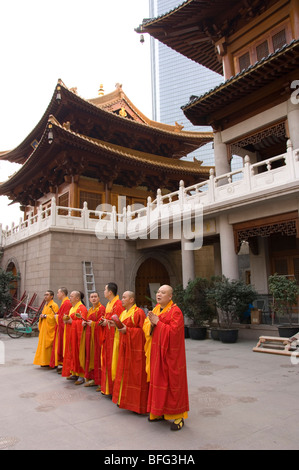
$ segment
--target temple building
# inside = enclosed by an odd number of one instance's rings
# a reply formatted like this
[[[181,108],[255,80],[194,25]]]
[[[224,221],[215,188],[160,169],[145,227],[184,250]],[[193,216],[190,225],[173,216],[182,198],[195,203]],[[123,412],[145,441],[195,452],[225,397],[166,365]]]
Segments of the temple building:
[[[97,224],[110,213],[121,214],[128,207],[132,210],[147,206],[149,199],[154,201],[159,190],[159,197],[177,190],[181,179],[188,186],[207,180],[210,169],[197,160],[191,162],[180,159],[213,139],[212,132],[186,132],[177,122],[172,126],[150,120],[129,100],[119,83],[112,93],[105,94],[101,85],[98,98],[86,100],[79,96],[76,89],[69,89],[59,80],[46,111],[36,126],[20,145],[11,151],[1,153],[0,159],[21,164],[20,169],[6,181],[0,184],[0,194],[8,196],[11,201],[19,203],[24,213],[24,219],[10,228],[2,229],[0,244],[3,249],[2,267],[19,273],[18,294],[25,291],[38,293],[37,303],[46,288],[55,290],[60,286],[82,290],[88,295],[89,288],[96,289],[102,294],[105,285],[111,281],[118,282],[120,293],[125,289],[136,291],[138,303],[144,305],[151,294],[149,285],[164,282],[179,282],[182,276],[179,239],[170,249],[152,248],[138,248],[133,240],[96,237]]]
[[[299,185],[299,2],[295,0],[255,0],[248,2],[241,0],[187,0],[167,13],[156,18],[145,19],[136,31],[141,34],[148,34],[184,56],[222,75],[224,82],[200,96],[191,95],[188,103],[182,103],[182,109],[187,118],[196,126],[212,126],[214,137],[215,174],[209,180],[206,192],[199,193],[198,198],[203,204],[204,222],[215,228],[204,236],[204,243],[214,245],[215,263],[215,273],[221,272],[232,279],[241,277],[255,285],[261,297],[267,301],[269,275],[275,273],[295,277],[299,282],[299,242],[298,207]],[[244,166],[239,170],[232,173],[230,165],[233,154],[243,157]],[[194,261],[190,255],[189,264],[189,278],[194,277]],[[240,253],[246,253],[246,263]]]

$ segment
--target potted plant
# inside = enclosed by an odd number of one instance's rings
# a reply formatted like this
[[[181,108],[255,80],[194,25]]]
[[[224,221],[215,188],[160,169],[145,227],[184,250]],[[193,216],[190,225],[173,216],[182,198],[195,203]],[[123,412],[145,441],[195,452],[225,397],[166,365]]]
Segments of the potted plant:
[[[173,300],[181,310],[184,316],[185,332],[185,338],[189,338],[189,334],[188,319],[186,322],[186,307],[184,299],[185,289],[184,289],[182,284],[178,284],[180,285],[175,286],[173,290]]]
[[[241,280],[231,280],[224,276],[213,278],[213,282],[208,291],[208,298],[215,303],[216,308],[219,309],[220,318],[219,339],[223,342],[228,342],[232,343],[237,341],[239,329],[234,326],[233,323],[239,320],[240,316],[248,309],[248,305],[252,303],[257,298],[257,294],[254,288],[249,284],[247,284]]]
[[[214,312],[210,302],[207,298],[207,291],[211,283],[205,278],[198,277],[193,280],[190,280],[185,289],[179,287],[175,292],[174,298],[176,303],[182,310],[185,316],[190,320],[190,324],[188,326],[189,337],[192,339],[205,339],[207,336],[207,328],[213,316]]]
[[[276,274],[269,276],[268,280],[269,290],[273,297],[272,306],[273,312],[280,320],[280,317],[285,317],[287,322],[283,325],[278,326],[279,335],[283,337],[291,337],[299,331],[299,325],[292,322],[293,307],[298,304],[299,287],[298,287],[296,279],[291,279],[287,276]]]

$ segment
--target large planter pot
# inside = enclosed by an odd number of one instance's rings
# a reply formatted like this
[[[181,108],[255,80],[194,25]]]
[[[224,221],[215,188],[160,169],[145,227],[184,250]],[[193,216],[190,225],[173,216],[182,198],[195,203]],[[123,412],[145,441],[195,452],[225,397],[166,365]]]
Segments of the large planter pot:
[[[207,327],[203,327],[189,326],[189,336],[191,339],[198,340],[202,340],[206,339],[207,335]]]
[[[297,333],[299,332],[299,325],[278,325],[278,330],[280,338],[281,337],[285,337],[289,338],[293,336]]]
[[[238,338],[238,329],[219,329],[219,339],[224,343],[233,343],[237,342]]]
[[[211,328],[210,332],[211,334],[211,339],[215,340],[219,340],[220,339],[219,336],[219,328]]]

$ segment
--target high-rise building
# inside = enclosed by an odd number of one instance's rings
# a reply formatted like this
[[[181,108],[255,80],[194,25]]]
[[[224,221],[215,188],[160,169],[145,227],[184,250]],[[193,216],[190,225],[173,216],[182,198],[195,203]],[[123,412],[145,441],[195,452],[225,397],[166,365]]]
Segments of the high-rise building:
[[[202,131],[212,129],[205,127],[194,127],[186,117],[181,109],[189,100],[190,96],[195,95],[199,96],[223,82],[223,76],[216,73],[176,52],[155,39],[151,38],[152,80],[153,119],[157,121],[172,125],[176,122],[183,125],[185,130]],[[183,0],[149,0],[149,7],[150,17],[154,18],[164,14],[179,6]],[[204,165],[213,165],[214,163],[212,144],[210,143],[202,147],[195,152],[189,155],[189,159],[196,155],[197,160],[202,160]]]

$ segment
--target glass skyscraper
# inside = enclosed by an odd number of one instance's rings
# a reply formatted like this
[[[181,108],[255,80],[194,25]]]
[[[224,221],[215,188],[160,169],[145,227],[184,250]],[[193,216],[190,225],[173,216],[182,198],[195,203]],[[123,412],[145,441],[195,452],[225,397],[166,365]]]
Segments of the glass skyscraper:
[[[194,95],[200,96],[224,81],[222,76],[194,62],[151,37],[152,82],[153,119],[157,121],[172,125],[176,122],[184,126],[184,130],[197,131],[211,131],[211,128],[194,126],[185,116],[180,107],[188,103],[190,96]],[[149,10],[151,18],[157,17],[170,11],[184,2],[181,0],[149,0]],[[190,154],[188,158],[195,156],[198,160],[202,160],[204,165],[214,165],[212,142]]]

